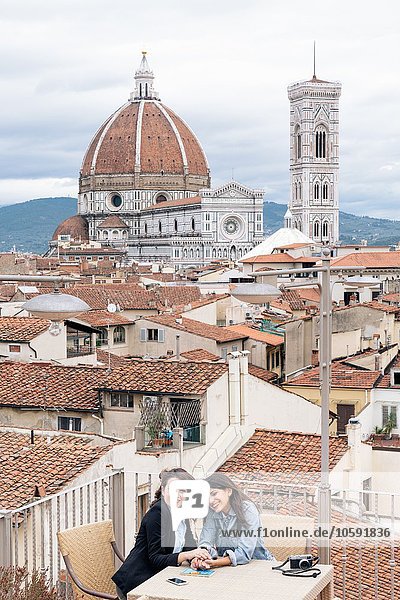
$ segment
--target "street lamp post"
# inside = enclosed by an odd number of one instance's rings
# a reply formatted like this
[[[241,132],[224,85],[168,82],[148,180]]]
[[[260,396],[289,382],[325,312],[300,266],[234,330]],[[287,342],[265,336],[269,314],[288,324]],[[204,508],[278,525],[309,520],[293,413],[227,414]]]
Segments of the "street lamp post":
[[[319,489],[318,516],[320,525],[325,529],[330,527],[331,513],[331,492],[329,478],[329,415],[330,393],[331,351],[332,294],[330,280],[331,274],[330,251],[327,247],[322,249],[322,265],[310,268],[262,271],[251,273],[255,277],[321,273],[321,281],[319,285],[321,292],[320,319],[320,374],[321,396],[321,475]],[[256,303],[260,303],[260,295],[261,289],[255,293],[250,291],[253,284],[240,284],[230,293],[239,300]],[[330,547],[329,538],[320,538],[319,561],[323,564],[330,564]],[[254,284],[255,287],[264,285],[270,289],[263,298],[264,302],[280,294],[279,290],[267,284]],[[249,290],[246,295],[246,286]]]

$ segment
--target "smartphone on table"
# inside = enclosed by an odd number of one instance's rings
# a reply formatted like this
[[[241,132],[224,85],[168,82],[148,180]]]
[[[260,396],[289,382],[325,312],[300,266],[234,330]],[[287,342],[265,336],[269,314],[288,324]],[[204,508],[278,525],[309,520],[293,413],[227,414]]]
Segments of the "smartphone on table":
[[[185,585],[188,583],[187,581],[176,577],[172,578],[167,579],[168,582],[172,584],[180,586]]]

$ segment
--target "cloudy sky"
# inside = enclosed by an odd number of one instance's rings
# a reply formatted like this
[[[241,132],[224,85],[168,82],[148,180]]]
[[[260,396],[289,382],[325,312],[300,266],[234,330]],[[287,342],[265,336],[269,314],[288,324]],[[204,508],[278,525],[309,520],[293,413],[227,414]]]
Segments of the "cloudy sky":
[[[76,195],[80,162],[93,133],[105,118],[126,101],[133,86],[133,77],[142,49],[147,50],[149,63],[156,75],[156,87],[163,102],[184,118],[198,135],[208,157],[215,186],[233,178],[249,186],[264,188],[268,199],[286,204],[289,190],[288,161],[289,106],[286,88],[289,83],[312,77],[312,41],[317,40],[317,76],[343,82],[340,106],[341,159],[340,192],[341,209],[349,212],[400,219],[400,127],[399,106],[400,7],[398,0],[337,0],[333,2],[286,0],[140,0],[0,0],[1,104],[0,137],[0,206],[38,197]]]

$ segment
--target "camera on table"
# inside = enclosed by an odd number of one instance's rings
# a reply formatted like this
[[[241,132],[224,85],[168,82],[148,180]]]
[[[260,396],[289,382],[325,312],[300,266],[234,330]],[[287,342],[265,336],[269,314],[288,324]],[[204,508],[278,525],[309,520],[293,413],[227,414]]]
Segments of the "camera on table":
[[[290,569],[297,570],[303,570],[312,569],[314,562],[314,557],[308,553],[303,555],[293,555],[289,557]]]

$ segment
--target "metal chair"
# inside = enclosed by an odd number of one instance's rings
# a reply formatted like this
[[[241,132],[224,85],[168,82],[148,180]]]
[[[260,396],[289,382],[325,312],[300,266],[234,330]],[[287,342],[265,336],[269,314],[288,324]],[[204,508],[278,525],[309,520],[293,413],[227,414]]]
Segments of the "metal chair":
[[[115,585],[111,579],[115,571],[115,554],[122,563],[124,559],[116,545],[112,521],[110,520],[82,526],[62,531],[57,533],[59,547],[65,563],[67,571],[71,579],[75,600],[91,600],[95,598],[102,598],[108,600],[118,600],[115,589]]]

